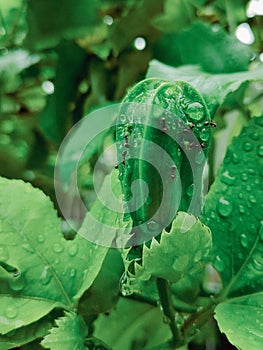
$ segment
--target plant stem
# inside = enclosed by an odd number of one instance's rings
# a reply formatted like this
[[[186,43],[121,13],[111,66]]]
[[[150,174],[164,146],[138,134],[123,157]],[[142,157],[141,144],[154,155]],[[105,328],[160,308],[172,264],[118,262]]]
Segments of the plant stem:
[[[158,277],[156,282],[162,308],[165,316],[168,320],[169,325],[173,336],[173,340],[175,345],[179,344],[178,345],[183,343],[183,340],[180,328],[177,325],[175,321],[175,313],[174,308],[172,302],[170,286],[167,280]]]

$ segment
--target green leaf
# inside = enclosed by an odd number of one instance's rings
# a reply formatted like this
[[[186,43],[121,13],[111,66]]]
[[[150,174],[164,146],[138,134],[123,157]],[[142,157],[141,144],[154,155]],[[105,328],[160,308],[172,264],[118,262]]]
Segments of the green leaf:
[[[263,267],[263,261],[262,254],[263,248],[262,207],[263,187],[261,186],[262,182],[263,166],[263,117],[258,117],[252,119],[237,138],[234,138],[232,144],[228,149],[223,163],[220,168],[215,181],[211,187],[206,199],[204,210],[200,219],[211,229],[213,237],[213,256],[214,266],[221,275],[225,290],[223,292],[225,296],[229,294],[239,295],[261,291],[263,287],[262,275]]]
[[[38,338],[41,338],[48,333],[48,330],[52,327],[52,323],[45,317],[46,318],[40,319],[36,322],[32,323],[28,326],[22,327],[16,330],[13,330],[7,334],[4,335],[0,335],[0,350],[6,350],[18,347],[25,344],[29,343],[34,340]]]
[[[79,350],[83,350],[88,349],[84,344],[85,340],[88,330],[84,321],[83,318],[72,312],[68,313],[65,313],[65,317],[60,318],[56,320],[57,327],[53,327],[48,335],[47,334],[41,343],[41,345],[45,348],[53,350],[72,350],[74,349]]]
[[[162,38],[155,48],[156,54],[156,58],[167,64],[174,66],[181,64],[198,64],[205,71],[212,73],[227,73],[247,70],[250,59],[252,55],[252,51],[250,47],[238,41],[236,37],[227,33],[219,26],[211,26],[210,24],[199,21],[193,23],[190,28],[181,31],[177,34],[168,34]]]
[[[43,316],[56,307],[71,309],[75,307],[80,297],[91,285],[100,269],[108,249],[91,243],[78,234],[73,241],[66,241],[60,231],[60,222],[50,200],[39,190],[33,188],[30,184],[20,181],[0,178],[0,277],[1,281],[0,290],[0,296],[1,306],[9,298],[10,307],[2,306],[5,317],[0,319],[0,333],[4,333],[10,330],[24,326]]]
[[[151,306],[151,305],[123,298],[120,299],[115,309],[111,312],[109,316],[101,315],[95,323],[95,329],[94,336],[100,339],[110,346],[115,350],[133,349],[142,350],[147,347],[156,346],[160,343],[162,343],[171,337],[169,326],[163,322],[163,315],[160,308]]]
[[[170,81],[181,80],[189,82],[192,85],[202,94],[210,111],[212,118],[218,106],[224,103],[228,95],[238,90],[244,82],[262,80],[263,74],[263,64],[259,64],[254,70],[242,72],[225,74],[211,74],[203,72],[198,66],[188,65],[175,68],[164,64],[156,60],[151,60],[149,68],[146,77],[151,78],[157,78],[166,79]]]
[[[229,341],[239,349],[242,350],[261,350],[262,348],[263,329],[262,325],[263,315],[263,292],[248,295],[241,297],[228,300],[218,305],[215,310],[215,317],[218,323],[221,332],[225,333]]]
[[[163,231],[159,243],[156,239],[152,239],[149,249],[145,243],[143,246],[142,259],[141,264],[133,260],[131,261],[127,260],[125,261],[128,284],[132,291],[140,290],[147,281],[152,278],[163,278],[168,280],[172,283],[178,282],[187,275],[198,275],[204,268],[209,258],[211,246],[211,237],[209,229],[193,216],[179,211],[170,231],[170,232]]]
[[[79,0],[77,6],[74,0],[59,0],[54,2],[53,0],[28,0],[28,33],[25,44],[30,48],[41,49],[56,46],[62,38],[71,39],[82,37],[87,34],[91,35],[94,33],[97,37],[95,42],[99,42],[105,37],[107,28],[99,16],[98,2],[95,0]]]

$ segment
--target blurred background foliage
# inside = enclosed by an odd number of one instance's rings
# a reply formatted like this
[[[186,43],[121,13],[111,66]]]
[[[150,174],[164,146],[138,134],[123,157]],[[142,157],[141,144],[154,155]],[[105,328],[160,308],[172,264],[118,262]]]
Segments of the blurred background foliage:
[[[261,0],[125,0],[0,0],[0,175],[12,178],[21,178],[44,190],[55,201],[53,179],[53,172],[57,152],[64,137],[71,127],[95,108],[116,101],[120,101],[129,87],[144,77],[150,60],[154,58],[173,66],[192,64],[199,65],[202,70],[213,74],[237,72],[248,70],[263,60],[263,4]],[[218,124],[211,160],[215,172],[223,156],[222,151],[250,117],[261,114],[263,104],[261,83],[252,83],[243,85],[217,112],[214,118]],[[104,134],[96,142],[80,171],[80,185],[88,206],[93,202],[92,179],[92,170],[98,153],[108,139]],[[109,169],[104,163],[101,167],[102,179]]]

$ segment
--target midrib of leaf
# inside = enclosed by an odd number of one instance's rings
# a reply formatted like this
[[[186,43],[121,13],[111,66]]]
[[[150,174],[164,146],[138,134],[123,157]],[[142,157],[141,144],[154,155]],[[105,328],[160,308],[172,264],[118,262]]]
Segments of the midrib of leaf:
[[[37,255],[40,259],[43,262],[44,266],[48,266],[50,269],[50,271],[63,295],[68,305],[70,306],[72,303],[68,294],[60,280],[55,271],[51,265],[45,258],[35,247],[32,243],[27,237],[24,233],[24,228],[21,229],[21,232],[15,225],[15,224],[10,223],[10,222],[6,217],[2,218],[2,219],[8,223],[8,225],[12,227],[18,234],[19,235],[27,241],[29,245],[33,248]]]
[[[251,258],[256,248],[260,238],[258,237],[257,237],[254,243],[252,248],[249,253],[249,254],[241,266],[238,272],[237,272],[224,290],[222,297],[224,299],[226,298],[232,287],[238,279],[241,273]],[[232,261],[232,272],[233,270],[233,253],[231,257]],[[233,272],[232,273],[233,275]]]

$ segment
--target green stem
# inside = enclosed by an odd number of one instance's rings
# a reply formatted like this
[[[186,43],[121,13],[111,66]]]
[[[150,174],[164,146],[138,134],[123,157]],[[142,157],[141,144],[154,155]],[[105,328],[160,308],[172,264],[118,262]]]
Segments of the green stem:
[[[183,344],[183,340],[180,328],[177,325],[175,321],[175,313],[172,301],[170,286],[167,280],[166,280],[162,278],[157,278],[157,287],[160,299],[160,302],[165,316],[168,320],[169,325],[173,336],[173,340],[175,345]]]
[[[233,34],[235,32],[236,24],[235,19],[233,15],[233,11],[231,7],[231,4],[229,0],[225,0],[225,5],[227,20],[229,28],[229,32]]]

